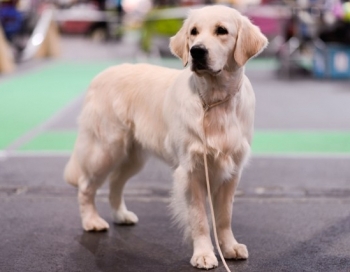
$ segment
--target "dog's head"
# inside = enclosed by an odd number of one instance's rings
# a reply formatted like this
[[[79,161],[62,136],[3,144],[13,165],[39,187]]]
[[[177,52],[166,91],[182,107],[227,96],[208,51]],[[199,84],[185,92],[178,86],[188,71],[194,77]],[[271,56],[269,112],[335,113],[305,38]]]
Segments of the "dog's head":
[[[266,47],[268,42],[265,36],[261,33],[259,28],[251,23],[249,19],[243,16],[237,10],[227,7],[218,5],[216,6],[209,6],[194,10],[191,10],[182,27],[175,36],[170,39],[170,46],[171,52],[182,60],[185,67],[189,61],[193,72],[202,73],[218,74],[223,70],[231,69],[237,65],[241,67],[251,58],[257,55]]]

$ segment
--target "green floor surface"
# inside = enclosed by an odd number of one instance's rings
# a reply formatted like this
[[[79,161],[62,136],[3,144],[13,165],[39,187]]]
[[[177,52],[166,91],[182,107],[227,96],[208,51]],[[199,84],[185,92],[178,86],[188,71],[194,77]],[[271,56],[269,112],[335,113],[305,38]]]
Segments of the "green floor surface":
[[[350,154],[350,132],[328,132],[306,131],[256,131],[252,148],[253,154],[320,154],[331,154],[333,153]],[[21,147],[21,151],[71,151],[74,145],[76,135],[76,131],[70,132],[47,132],[40,135],[28,143]]]
[[[253,153],[260,154],[278,154],[315,153],[321,153],[325,154],[330,153],[350,153],[350,131],[343,131],[339,132],[333,131],[256,131],[252,147]]]
[[[86,89],[91,79],[100,71],[112,63],[100,63],[87,65],[83,63],[76,64],[72,63],[60,62],[48,66],[42,69],[12,78],[0,82],[0,150],[5,148],[19,137],[36,126],[48,119]]]
[[[73,148],[77,133],[68,131],[69,132],[48,132],[41,134],[37,137],[32,140],[21,147],[20,150],[25,151],[69,151],[73,150]]]

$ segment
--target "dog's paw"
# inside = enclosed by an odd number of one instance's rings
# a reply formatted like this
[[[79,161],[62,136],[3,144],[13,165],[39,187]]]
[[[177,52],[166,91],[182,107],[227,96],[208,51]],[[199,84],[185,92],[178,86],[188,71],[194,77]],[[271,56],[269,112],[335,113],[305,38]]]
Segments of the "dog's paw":
[[[224,250],[223,254],[226,259],[247,259],[249,254],[248,255],[248,251],[246,245],[236,243],[238,244],[233,244],[231,247]]]
[[[83,219],[82,221],[83,229],[86,231],[103,231],[109,229],[109,224],[103,219],[97,215],[95,215]]]
[[[218,266],[218,261],[216,257],[213,252],[209,252],[211,253],[194,254],[192,257],[190,262],[192,266],[202,269],[210,269],[214,268]]]
[[[138,222],[138,218],[136,214],[130,211],[125,211],[121,212],[115,211],[113,213],[113,219],[115,223],[120,224],[132,225],[137,223]]]

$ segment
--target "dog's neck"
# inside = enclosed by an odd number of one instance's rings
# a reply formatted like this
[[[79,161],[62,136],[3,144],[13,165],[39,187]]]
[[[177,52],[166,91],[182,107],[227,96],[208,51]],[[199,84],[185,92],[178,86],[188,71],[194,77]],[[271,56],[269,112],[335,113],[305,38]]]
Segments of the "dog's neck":
[[[213,75],[208,73],[204,73],[200,75],[193,73],[192,79],[194,84],[192,85],[196,86],[197,91],[204,102],[209,105],[227,99],[229,96],[233,98],[239,91],[242,85],[243,81],[244,72],[244,68],[238,68],[237,70],[231,71],[224,70],[217,75]]]

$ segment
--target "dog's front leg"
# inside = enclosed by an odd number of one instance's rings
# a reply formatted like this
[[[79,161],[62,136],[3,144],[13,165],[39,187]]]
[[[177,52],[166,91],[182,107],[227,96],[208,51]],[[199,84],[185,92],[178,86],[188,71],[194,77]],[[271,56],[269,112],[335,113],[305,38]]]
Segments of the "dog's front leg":
[[[210,228],[208,222],[206,211],[206,197],[207,193],[205,183],[199,174],[186,172],[184,169],[177,169],[178,175],[174,175],[182,180],[175,180],[175,183],[186,185],[182,187],[178,185],[178,190],[183,191],[179,194],[184,194],[186,210],[187,216],[186,215],[188,225],[192,239],[194,252],[190,262],[195,267],[206,269],[210,269],[218,266],[218,262],[214,252],[214,250],[210,236]]]
[[[248,259],[248,252],[247,247],[243,244],[239,244],[234,237],[232,230],[231,224],[232,216],[232,210],[234,195],[235,190],[238,184],[239,176],[237,175],[229,181],[223,183],[218,189],[213,197],[213,201],[216,224],[218,234],[219,244],[223,253],[224,257],[228,259]]]
[[[212,242],[210,236],[210,228],[208,222],[206,210],[206,198],[207,192],[205,187],[205,183],[199,177],[192,173],[188,176],[190,176],[188,189],[187,195],[188,205],[189,221],[191,230],[191,234],[193,241],[193,247],[194,251],[191,260],[191,264],[196,267],[201,268],[210,269],[218,266],[218,262],[213,250]]]

